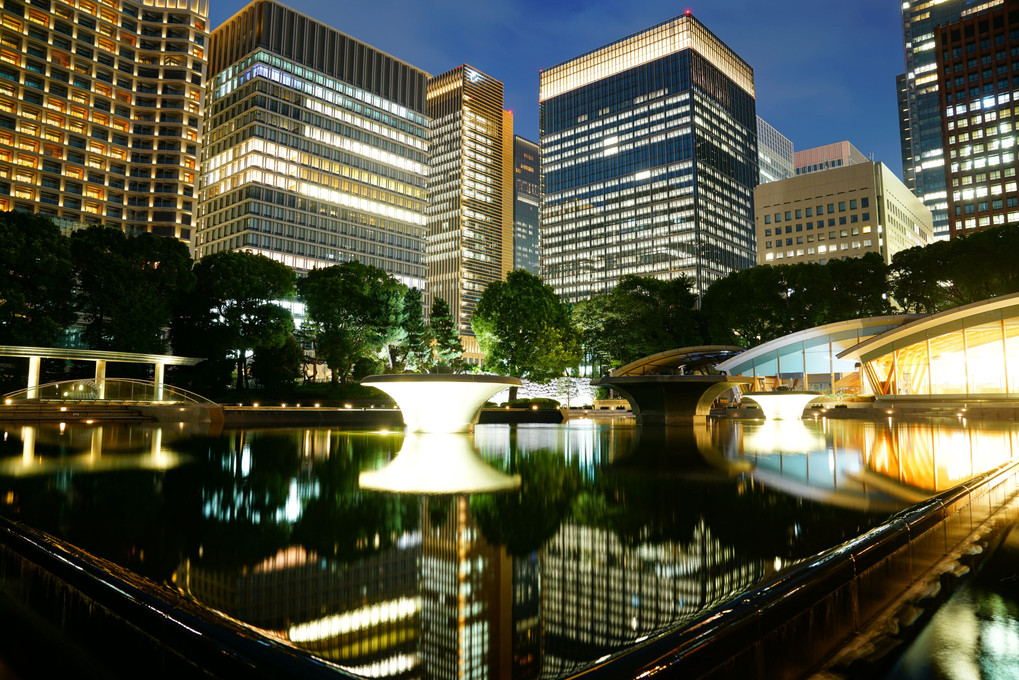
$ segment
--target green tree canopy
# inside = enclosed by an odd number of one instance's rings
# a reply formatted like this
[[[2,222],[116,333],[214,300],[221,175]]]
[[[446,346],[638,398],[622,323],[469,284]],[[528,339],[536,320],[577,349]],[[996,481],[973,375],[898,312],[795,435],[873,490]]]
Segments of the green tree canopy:
[[[211,329],[214,339],[235,353],[238,389],[246,386],[246,363],[248,352],[255,349],[281,347],[293,331],[292,313],[274,302],[287,299],[294,293],[296,275],[289,267],[264,256],[242,251],[222,251],[204,257],[195,264],[194,271],[197,278],[196,293],[185,316],[186,326],[179,335],[185,344],[195,340],[195,333]]]
[[[696,298],[691,281],[685,277],[664,281],[649,277],[626,275],[621,278],[617,286],[608,293],[595,296],[576,305],[572,317],[593,365],[617,367],[644,356],[674,348],[701,344],[700,315],[696,309]]]
[[[435,297],[430,310],[429,319],[429,328],[431,335],[434,339],[433,356],[429,363],[429,369],[438,368],[438,370],[458,373],[464,371],[465,363],[462,358],[463,352],[463,347],[458,334],[458,325],[447,302],[442,297]]]
[[[77,283],[76,304],[86,323],[83,336],[91,348],[133,352],[162,353],[166,351],[164,329],[170,325],[178,301],[193,289],[195,282],[189,250],[185,244],[174,238],[157,236],[147,233],[129,236],[119,230],[101,226],[95,226],[74,232],[70,241],[73,270]]]
[[[577,366],[580,356],[579,336],[571,321],[569,307],[538,277],[523,270],[509,272],[506,282],[498,281],[489,284],[482,295],[472,317],[472,326],[482,351],[486,354],[485,367],[499,374],[525,378],[537,382],[544,382],[560,376],[569,368]],[[510,399],[516,399],[515,389],[511,388]]]
[[[71,269],[70,244],[52,221],[44,216],[17,211],[0,213],[0,293],[0,344],[34,346],[52,346],[66,326],[74,320],[72,300],[73,275]]]
[[[423,296],[421,289],[409,288],[404,296],[402,329],[404,337],[397,353],[397,362],[394,362],[394,370],[408,370],[416,372],[426,372],[431,364],[433,352],[431,345],[433,337],[431,330],[424,319]]]
[[[994,228],[946,241],[940,241],[898,252],[893,256],[890,273],[894,298],[906,311],[918,313],[933,313],[998,296],[1019,291],[1019,260],[1015,255],[1019,250],[1019,227],[1011,225]]]
[[[707,334],[713,344],[734,344],[749,347],[801,330],[848,319],[888,314],[891,310],[888,269],[878,253],[868,253],[862,257],[831,261],[826,264],[802,263],[787,265],[764,265],[734,272],[712,284],[704,294],[701,308],[706,320]]]
[[[372,358],[384,352],[391,359],[393,354],[387,350],[403,338],[404,298],[406,288],[381,269],[355,260],[343,264],[311,270],[299,283],[299,294],[305,302],[308,319],[316,333],[316,352],[326,360],[333,373],[333,383],[339,378],[346,382],[355,364],[362,358]]]

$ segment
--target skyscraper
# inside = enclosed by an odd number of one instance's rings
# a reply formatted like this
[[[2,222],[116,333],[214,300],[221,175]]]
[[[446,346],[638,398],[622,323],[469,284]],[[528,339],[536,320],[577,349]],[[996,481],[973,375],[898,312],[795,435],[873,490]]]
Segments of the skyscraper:
[[[946,238],[948,234],[948,209],[944,170],[945,161],[942,146],[935,42],[935,26],[957,19],[981,6],[996,4],[1001,0],[942,0],[938,3],[924,0],[906,0],[901,3],[905,61],[905,73],[897,76],[896,83],[899,103],[903,174],[907,186],[931,210],[933,217],[935,238]]]
[[[1019,110],[1019,0],[1009,0],[965,15],[961,20],[937,26],[935,39],[941,105],[942,141],[947,157],[944,169],[948,188],[948,217],[950,238],[1002,225],[1019,225],[1019,193],[1016,175],[1016,135]]]
[[[512,114],[503,110],[503,87],[501,82],[467,65],[461,65],[428,81],[427,113],[432,122],[432,150],[429,183],[427,266],[428,294],[442,298],[450,305],[468,356],[477,352],[470,321],[478,300],[489,283],[503,279],[512,266]]]
[[[148,232],[190,240],[196,209],[196,163],[203,116],[208,6],[207,0],[77,0],[49,0],[45,2],[5,2],[2,11],[3,30],[0,45],[0,210],[22,210],[47,214],[66,230],[82,224],[103,224],[132,233]]]
[[[794,176],[794,146],[792,142],[764,120],[758,116],[757,121],[758,152],[759,168],[759,184],[788,178]]]
[[[514,192],[513,223],[513,269],[523,269],[537,276],[540,272],[539,263],[539,225],[540,185],[539,148],[537,144],[518,135],[514,135],[513,186]]]
[[[542,169],[541,262],[543,277],[561,296],[573,301],[609,291],[624,274],[648,275],[666,279],[689,275],[699,292],[728,272],[755,265],[752,191],[758,180],[758,149],[752,68],[688,13],[542,71],[540,78],[540,122]]]
[[[213,78],[202,163],[201,224],[195,245],[196,257],[224,250],[241,249],[266,255],[301,271],[355,259],[382,269],[408,286],[423,288],[429,132],[425,109],[427,73],[272,0],[256,0],[218,27],[212,35],[210,65]]]

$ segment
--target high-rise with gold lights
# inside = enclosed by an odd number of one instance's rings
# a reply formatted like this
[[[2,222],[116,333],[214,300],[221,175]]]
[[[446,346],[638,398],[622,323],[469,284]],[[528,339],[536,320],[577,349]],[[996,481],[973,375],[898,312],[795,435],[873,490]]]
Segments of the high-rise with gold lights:
[[[622,275],[631,274],[667,279],[689,276],[698,292],[732,271],[755,265],[753,190],[758,181],[757,125],[752,67],[688,13],[540,72],[540,135],[542,184],[541,235],[541,268],[544,280],[570,302],[610,291]]]
[[[148,232],[190,241],[197,211],[196,164],[203,117],[208,0],[49,0],[45,2],[5,2],[2,9],[2,39],[0,43],[0,211],[20,210],[45,214],[67,231],[78,225],[103,224],[132,233]]]
[[[378,267],[408,286],[423,288],[429,128],[425,113],[427,73],[273,0],[255,0],[212,33],[210,60],[211,86],[202,164],[201,221],[195,244],[196,258],[223,250],[244,250],[264,254],[299,271],[354,260]]]
[[[428,291],[432,299],[440,297],[450,304],[468,357],[478,351],[469,320],[478,300],[489,283],[503,279],[512,268],[513,236],[512,228],[513,202],[512,168],[513,158],[512,113],[503,110],[503,84],[469,65],[462,65],[429,80],[426,111],[432,122],[432,140],[429,191],[427,262]]]

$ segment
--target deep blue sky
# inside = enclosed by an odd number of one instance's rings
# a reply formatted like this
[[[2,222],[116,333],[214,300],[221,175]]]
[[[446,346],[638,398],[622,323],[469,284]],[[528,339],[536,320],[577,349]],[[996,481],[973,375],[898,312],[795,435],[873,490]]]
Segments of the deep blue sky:
[[[678,3],[655,0],[284,0],[289,6],[430,73],[438,74],[466,62],[505,83],[505,106],[514,112],[516,133],[538,141],[538,71],[691,10],[694,15],[754,68],[758,114],[802,149],[846,139],[902,177],[894,76],[904,69],[899,1],[893,0],[776,0],[768,4],[757,0],[682,0]],[[247,4],[243,0],[210,0],[213,28]]]

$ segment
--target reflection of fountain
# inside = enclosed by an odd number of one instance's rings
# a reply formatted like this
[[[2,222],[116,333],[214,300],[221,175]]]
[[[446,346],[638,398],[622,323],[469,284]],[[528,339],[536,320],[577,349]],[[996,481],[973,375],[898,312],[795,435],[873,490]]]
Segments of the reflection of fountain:
[[[792,495],[838,506],[869,511],[894,512],[907,504],[895,495],[863,479],[862,474],[865,468],[865,456],[860,444],[866,434],[861,423],[850,421],[769,420],[759,424],[731,421],[736,440],[740,439],[738,431],[742,431],[742,451],[738,458],[754,465],[750,475],[758,482]]]
[[[786,391],[777,392],[754,392],[744,393],[742,397],[753,401],[760,405],[766,419],[779,420],[797,420],[802,418],[803,411],[809,403],[820,396],[820,392]]]
[[[446,433],[451,432],[470,432],[477,421],[480,410],[487,400],[507,387],[521,385],[520,379],[493,375],[437,374],[395,374],[369,376],[360,383],[377,388],[392,396],[399,406],[408,432]]]
[[[359,479],[360,488],[401,493],[424,494],[454,494],[477,493],[511,490],[520,487],[520,475],[507,475],[492,468],[481,458],[474,445],[472,435],[452,433],[448,434],[406,434],[402,448],[394,460],[381,469],[361,473]]]

